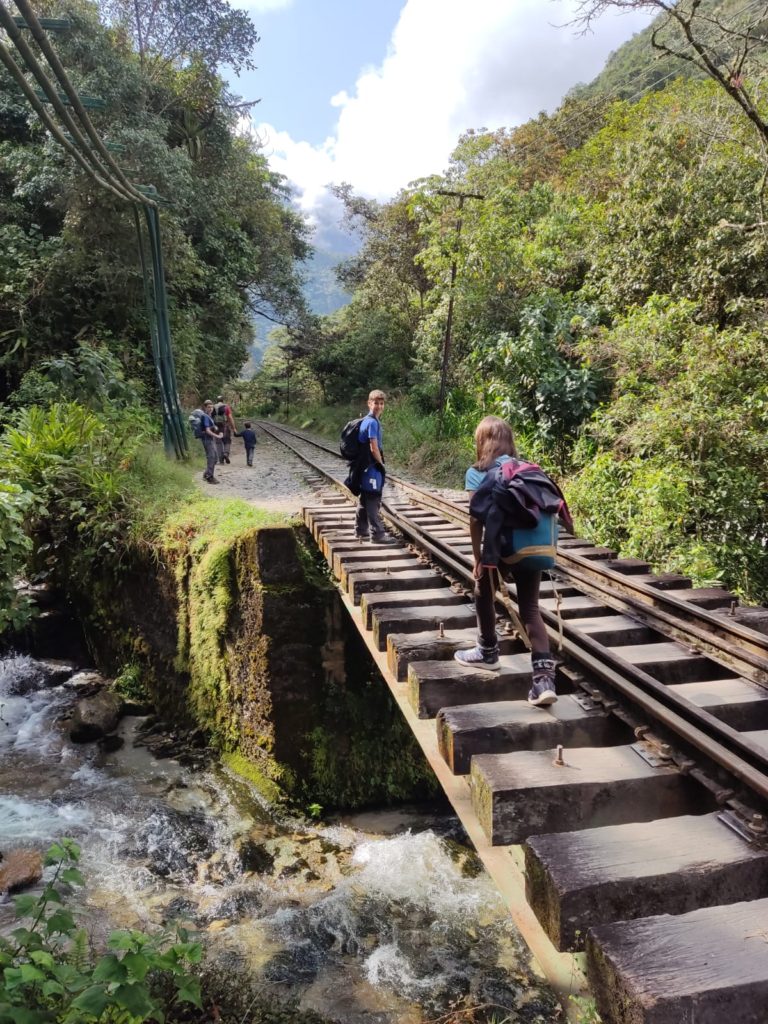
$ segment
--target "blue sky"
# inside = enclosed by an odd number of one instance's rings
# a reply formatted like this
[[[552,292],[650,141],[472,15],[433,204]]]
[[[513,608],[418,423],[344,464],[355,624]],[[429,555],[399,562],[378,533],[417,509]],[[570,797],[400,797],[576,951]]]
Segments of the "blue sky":
[[[603,15],[592,33],[582,36],[566,25],[577,9],[578,0],[249,0],[244,0],[262,37],[255,54],[258,70],[231,83],[247,99],[262,97],[244,128],[257,136],[273,168],[294,183],[297,204],[316,224],[328,223],[339,211],[325,189],[329,182],[349,181],[357,192],[381,199],[388,199],[414,179],[444,170],[459,135],[468,128],[494,128],[519,125],[542,110],[553,110],[572,85],[594,78],[610,53],[650,21],[648,12]]]
[[[385,55],[387,43],[395,28],[404,0],[296,0],[286,6],[264,10],[250,8],[251,15],[262,39],[256,50],[257,71],[242,76],[235,86],[248,99],[261,97],[261,102],[254,110],[254,119],[275,125],[296,139],[302,139],[314,145],[321,144],[333,128],[339,112],[329,103],[329,98],[343,89],[352,92],[362,67],[381,63]]]

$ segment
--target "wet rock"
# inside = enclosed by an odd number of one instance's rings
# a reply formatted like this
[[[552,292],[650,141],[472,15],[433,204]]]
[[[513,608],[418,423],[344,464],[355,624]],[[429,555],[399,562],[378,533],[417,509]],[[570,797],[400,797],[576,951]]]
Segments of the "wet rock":
[[[14,584],[14,588],[18,596],[28,600],[39,608],[50,608],[57,602],[59,596],[53,586],[49,582],[32,583],[27,580],[21,579],[17,579]]]
[[[243,918],[249,918],[257,916],[263,905],[263,896],[261,892],[253,888],[236,890],[230,893],[202,916],[202,920],[212,922],[221,919],[225,919],[229,922],[237,921]]]
[[[442,839],[443,845],[452,860],[458,867],[463,877],[468,878],[477,878],[484,870],[482,863],[474,850],[457,841],[449,839]]]
[[[0,863],[0,893],[15,892],[35,884],[42,878],[42,858],[37,851],[23,850],[14,850],[5,855]]]
[[[108,685],[108,681],[101,673],[90,669],[77,672],[68,679],[65,684],[65,688],[76,692],[83,697],[91,696]]]
[[[51,608],[43,611],[29,622],[20,632],[11,636],[9,641],[17,648],[40,658],[67,658],[81,664],[88,663],[88,654],[80,626],[73,616],[57,608]]]
[[[109,691],[103,690],[95,695],[79,700],[75,708],[70,724],[69,734],[72,742],[79,743],[89,742],[100,738],[114,731],[118,724],[120,717],[120,700]]]
[[[243,871],[255,872],[261,874],[270,873],[274,866],[274,854],[265,848],[265,844],[256,841],[249,837],[245,837],[236,844],[237,851]]]
[[[123,747],[125,742],[124,738],[121,736],[113,733],[102,737],[98,740],[98,747],[105,753],[111,753],[115,752]]]
[[[153,712],[154,708],[150,703],[132,700],[127,700],[123,699],[121,707],[121,717],[143,717],[148,716]]]
[[[207,745],[207,736],[201,731],[178,733],[170,729],[165,723],[150,715],[140,729],[138,737],[134,742],[134,746],[146,748],[157,760],[172,758],[184,766],[198,769],[207,766],[210,762],[212,754]]]
[[[163,923],[178,920],[193,921],[197,915],[197,906],[195,902],[183,896],[177,896],[167,904],[163,913]]]
[[[176,811],[167,807],[158,807],[151,811],[134,839],[133,845],[125,852],[130,856],[145,859],[148,870],[161,877],[178,875],[191,879],[196,873],[198,864],[210,858],[216,851],[216,841],[213,822],[201,813]]]
[[[260,844],[256,855],[271,857],[272,863],[262,871],[277,879],[297,878],[323,891],[328,891],[339,883],[348,865],[349,852],[320,836],[309,833],[295,833],[272,838]]]
[[[77,668],[76,664],[70,661],[58,659],[47,659],[39,662],[45,675],[46,685],[52,687],[61,685],[69,680],[77,672]]]
[[[3,659],[0,665],[0,695],[7,696],[23,696],[41,689],[46,685],[46,673],[43,667],[42,663],[26,655],[14,655]]]

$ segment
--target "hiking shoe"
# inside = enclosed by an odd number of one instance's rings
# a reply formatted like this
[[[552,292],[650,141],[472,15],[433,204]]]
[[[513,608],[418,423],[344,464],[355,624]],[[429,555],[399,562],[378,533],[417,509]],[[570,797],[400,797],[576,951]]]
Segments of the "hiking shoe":
[[[378,545],[395,545],[399,543],[396,539],[385,534],[377,538],[376,536],[372,537],[371,542]]]
[[[370,540],[370,533],[361,533],[355,532],[355,540],[362,542]]]
[[[556,661],[548,657],[533,656],[532,661],[532,685],[528,695],[528,703],[535,707],[546,707],[556,702],[557,698],[555,687],[555,677]]]
[[[230,458],[225,456],[223,461],[227,464],[229,465],[230,463]]]
[[[498,648],[490,650],[486,650],[478,646],[468,650],[459,650],[454,653],[454,659],[466,667],[491,672],[496,672],[500,670],[500,665],[498,655]]]
[[[211,484],[219,484],[220,482],[217,478],[213,477],[209,478],[207,478],[207,482]]]

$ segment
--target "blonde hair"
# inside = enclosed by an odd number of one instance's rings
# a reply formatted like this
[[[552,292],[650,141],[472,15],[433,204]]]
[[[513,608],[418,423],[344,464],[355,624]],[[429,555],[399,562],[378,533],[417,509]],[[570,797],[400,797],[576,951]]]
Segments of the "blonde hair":
[[[369,401],[380,399],[386,400],[386,396],[385,392],[379,389],[374,389],[369,393],[368,400]]]
[[[491,468],[497,458],[502,455],[517,456],[517,451],[512,430],[508,423],[499,417],[491,415],[481,420],[475,431],[475,440],[477,460],[473,467],[484,472]]]

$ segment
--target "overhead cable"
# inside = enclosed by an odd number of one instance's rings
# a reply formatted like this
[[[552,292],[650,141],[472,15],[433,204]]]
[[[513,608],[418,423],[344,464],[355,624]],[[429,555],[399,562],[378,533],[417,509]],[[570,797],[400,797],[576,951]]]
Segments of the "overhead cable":
[[[98,135],[79,97],[28,0],[14,0],[16,6],[22,14],[33,37],[38,44],[48,63],[63,88],[94,147],[121,184],[137,202],[155,204],[135,190]]]
[[[44,125],[55,139],[99,186],[107,189],[124,202],[128,197],[97,172],[92,164],[88,162],[81,152],[61,131],[27,81],[23,73],[4,44],[0,41],[0,59]]]
[[[90,176],[98,175],[99,183],[108,187],[123,200],[148,202],[129,186],[127,187],[110,172],[92,150],[77,123],[62,102],[56,89],[39,63],[5,6],[0,0],[0,23],[7,32],[23,60],[26,67],[41,87],[56,113],[71,135],[73,141],[66,148],[71,154],[73,145],[91,165]],[[25,96],[32,102],[30,95],[36,100],[34,108],[40,117],[40,104],[36,95],[28,86],[24,90]],[[50,131],[55,123],[45,112],[44,122]],[[93,129],[89,118],[83,109],[86,123]],[[57,141],[61,141],[61,133],[56,133]],[[12,72],[14,79],[19,82],[18,76]],[[72,86],[65,74],[66,82]],[[65,83],[60,80],[63,88]],[[110,163],[114,163],[110,156]]]

